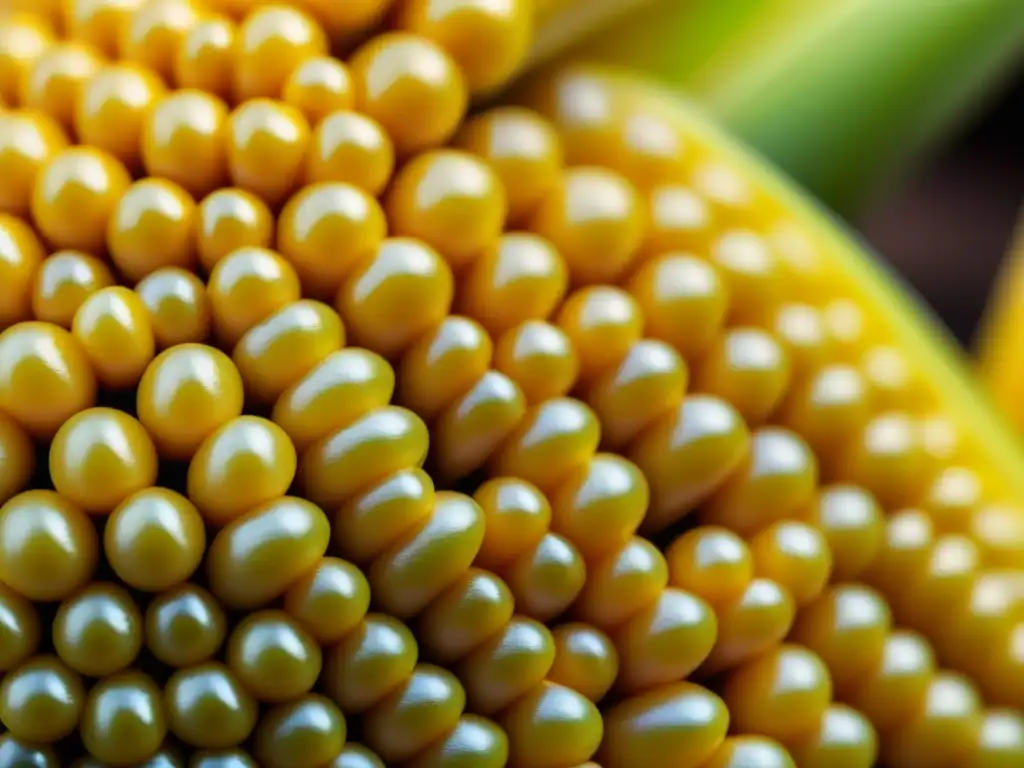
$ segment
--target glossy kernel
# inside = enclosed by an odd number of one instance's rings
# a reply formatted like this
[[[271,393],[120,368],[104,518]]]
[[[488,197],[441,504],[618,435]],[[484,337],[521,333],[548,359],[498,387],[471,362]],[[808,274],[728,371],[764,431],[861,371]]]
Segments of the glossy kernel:
[[[13,420],[5,415],[0,414],[0,505],[24,489],[29,483],[36,464],[34,448],[26,431]]]
[[[359,188],[373,196],[379,196],[390,179],[395,165],[395,151],[391,138],[379,123],[367,116],[354,111],[340,110],[327,115],[314,127],[306,160],[306,183],[343,182]]]
[[[604,730],[601,714],[594,704],[575,691],[557,684],[545,682],[512,704],[498,720],[509,736],[509,757],[508,764],[510,768],[554,768],[565,765],[577,765],[588,760],[596,752],[601,743]]]
[[[821,531],[827,541],[832,554],[833,581],[847,581],[858,577],[871,565],[882,546],[884,522],[882,511],[873,496],[862,488],[846,485],[835,485],[821,488],[811,506],[809,521]]]
[[[107,408],[92,408],[77,414],[64,423],[54,438],[49,451],[49,469],[54,486],[59,493],[91,514],[107,514],[131,495],[153,485],[157,478],[158,462],[156,449],[149,434],[139,421],[120,411]]]
[[[660,688],[625,700],[606,712],[604,741],[597,759],[604,768],[630,768],[640,762],[648,768],[697,768],[714,755],[726,736],[730,720],[730,709],[713,693],[692,683],[682,682]]]
[[[68,139],[62,127],[46,113],[22,110],[9,110],[0,114],[0,172],[5,180],[0,192],[0,210],[23,217],[29,214],[32,201],[33,187],[40,172],[47,164],[49,160],[67,147]],[[3,86],[4,30],[8,30],[10,34],[16,34],[6,25],[0,32],[0,90]]]
[[[389,238],[382,242],[374,257],[355,270],[338,293],[336,304],[350,332],[352,343],[369,349],[391,359],[449,314],[454,294],[454,279],[450,267],[436,251],[423,242],[408,238]]]
[[[454,134],[467,109],[468,97],[466,83],[456,63],[442,48],[421,36],[400,32],[392,32],[378,35],[358,49],[349,61],[355,87],[357,109],[380,124],[390,136],[398,153],[405,156],[442,144]],[[408,120],[410,114],[418,115],[418,120]]]
[[[778,584],[767,579],[755,578],[738,599],[715,608],[718,619],[718,637],[714,648],[705,663],[703,670],[709,674],[732,668],[743,662],[772,650],[785,638],[792,626],[796,613],[796,607],[792,596]]]
[[[711,252],[711,246],[719,229],[715,214],[708,202],[692,188],[670,180],[650,189],[647,199],[647,207],[650,213],[647,235],[644,240],[643,253],[651,255],[675,253],[681,254],[703,254]]]
[[[827,709],[815,729],[788,744],[789,749],[800,768],[871,768],[875,765],[879,750],[878,736],[872,724],[860,712],[842,705],[833,705]]]
[[[760,736],[741,735],[726,738],[710,759],[701,765],[701,768],[745,768],[750,765],[758,768],[797,768],[797,765],[785,747],[774,740]]]
[[[867,717],[879,731],[888,732],[899,723],[907,720],[920,709],[925,700],[929,686],[936,672],[935,655],[928,641],[922,636],[908,630],[896,629],[885,639],[880,656],[872,667],[861,674],[861,678],[844,693],[844,699]]]
[[[586,565],[580,553],[570,541],[554,533],[547,533],[533,549],[527,551],[505,569],[504,575],[515,598],[517,607],[523,614],[547,623],[565,612],[581,592],[586,582]]]
[[[484,517],[481,509],[471,498],[454,492],[441,492],[436,495],[433,513],[419,529],[396,544],[375,560],[369,572],[369,578],[375,600],[391,615],[404,619],[415,616],[456,581],[471,565],[480,547],[484,533]]]
[[[6,362],[0,371],[0,409],[18,422],[34,437],[50,439],[67,419],[92,405],[96,396],[96,380],[87,357],[75,337],[57,326],[39,322],[28,322],[15,325],[0,334],[0,357]]]
[[[322,666],[322,651],[314,638],[284,611],[269,610],[249,614],[237,624],[228,640],[226,656],[228,666],[242,684],[259,702],[281,703],[296,699],[309,692],[319,676]]]
[[[61,768],[54,750],[47,746],[43,746],[18,740],[11,733],[5,733],[0,736],[0,759],[8,761],[14,765],[22,764],[31,766],[35,768]]]
[[[334,544],[343,556],[361,565],[367,564],[397,541],[419,527],[432,512],[436,497],[433,479],[424,471],[417,466],[397,470],[362,492],[350,498],[338,511],[333,521],[333,534]]]
[[[704,260],[682,253],[674,254],[670,253],[644,263],[630,282],[629,290],[644,310],[644,334],[670,344],[685,357],[691,360],[702,353],[711,345],[725,321],[729,298],[722,280],[714,268]]]
[[[402,4],[398,20],[403,29],[419,34],[437,43],[449,53],[465,76],[469,88],[473,93],[487,92],[505,83],[516,71],[526,57],[532,30],[532,5],[523,0],[492,4],[482,4],[468,0],[412,0]]]
[[[345,280],[364,263],[376,254],[387,233],[389,224],[379,203],[368,193],[354,185],[338,182],[329,182],[306,186],[287,202],[278,220],[277,247],[299,275],[306,295],[332,301]]]
[[[474,496],[485,517],[484,537],[476,561],[482,568],[499,569],[537,545],[549,529],[551,521],[551,508],[546,496],[530,483],[514,478],[497,478],[484,482],[477,490]]]
[[[225,136],[228,171],[233,184],[258,196],[273,208],[279,205],[300,185],[304,167],[305,155],[310,137],[310,125],[302,113],[285,103],[264,98],[244,102],[231,113],[225,125]]]
[[[514,598],[506,583],[491,573],[472,567],[428,606],[419,618],[417,634],[424,653],[438,663],[449,664],[462,658],[489,638],[502,630],[512,617]]]
[[[620,289],[603,286],[597,286],[576,291],[568,297],[559,311],[557,322],[570,339],[579,358],[581,379],[588,380],[617,364],[627,355],[630,348],[640,340],[643,323],[643,316],[639,306],[631,296]]]
[[[275,252],[258,246],[242,246],[223,255],[212,268],[207,287],[214,329],[217,337],[229,349],[234,347],[249,330],[277,312],[299,300],[301,293],[299,278],[293,266]]]
[[[657,548],[644,538],[634,537],[617,552],[592,565],[588,570],[586,583],[573,607],[573,614],[579,619],[607,631],[618,626],[643,609],[655,603],[669,582],[669,573],[665,558]]]
[[[201,19],[187,31],[177,49],[173,63],[174,82],[179,88],[200,90],[225,99],[231,98],[233,86],[233,54],[237,29],[231,19],[214,16]]]
[[[90,691],[84,707],[80,729],[84,745],[95,758],[105,763],[115,765],[128,765],[145,762],[156,755],[167,732],[161,691],[151,678],[139,672],[130,671],[108,677],[96,684]]]
[[[325,768],[385,768],[379,757],[362,745],[349,741],[345,746],[340,755]]]
[[[256,196],[242,189],[227,187],[216,190],[202,199],[197,208],[195,232],[199,261],[207,273],[211,273],[216,264],[233,251],[246,247],[257,248],[267,248],[273,243],[274,219],[267,205]]]
[[[71,330],[89,360],[99,382],[107,388],[121,390],[136,386],[156,353],[156,342],[151,318],[147,308],[138,294],[124,286],[111,286],[100,289],[85,299],[74,316]]]
[[[188,497],[199,509],[206,520],[215,524],[224,524],[260,505],[286,494],[295,476],[297,461],[296,453],[286,433],[274,423],[258,417],[242,416],[225,423],[201,443],[190,463],[188,473]]]
[[[31,300],[32,314],[38,320],[54,324],[70,330],[74,315],[86,298],[102,288],[113,285],[115,280],[107,265],[98,258],[76,251],[57,251],[41,263],[35,273]]]
[[[300,300],[285,306],[249,329],[234,348],[233,359],[245,383],[247,396],[255,402],[270,404],[277,400],[281,394],[328,356],[345,345],[346,333],[338,314],[326,304],[309,300]]]
[[[490,368],[493,349],[491,338],[482,326],[475,321],[458,315],[449,315],[432,332],[425,335],[412,345],[402,357],[398,373],[398,401],[428,421],[432,420],[461,397],[471,391]]]
[[[832,466],[840,449],[854,440],[870,415],[866,383],[856,368],[845,364],[830,364],[822,367],[803,381],[796,384],[788,396],[779,413],[779,420],[801,435],[821,458],[825,466]]]
[[[276,706],[265,714],[257,727],[255,739],[256,753],[263,768],[317,768],[329,764],[340,754],[344,746],[347,732],[345,719],[335,703],[321,695],[311,694],[293,702]]]
[[[323,557],[315,568],[290,586],[284,597],[284,609],[291,616],[321,645],[330,645],[339,641],[362,621],[370,605],[370,587],[361,570],[349,562],[333,557]]]
[[[365,711],[403,684],[412,674],[417,661],[418,651],[415,637],[405,625],[385,614],[369,614],[360,625],[329,651],[325,663],[324,686],[331,698],[348,714],[357,714]]]
[[[497,107],[467,121],[456,136],[455,145],[480,157],[489,163],[505,188],[509,221],[520,225],[537,208],[559,181],[562,167],[562,150],[559,138],[551,125],[535,112],[518,107]]]
[[[506,212],[505,194],[498,178],[485,163],[469,153],[456,150],[443,149],[423,153],[406,163],[396,175],[388,191],[385,205],[388,215],[388,223],[394,235],[421,239],[441,254],[456,272],[473,261],[498,241],[504,224]]]
[[[784,644],[762,656],[745,662],[731,673],[723,691],[723,697],[729,708],[733,727],[742,731],[784,740],[812,728],[828,707],[832,696],[832,684],[827,667],[816,654],[800,646]]]
[[[543,491],[550,491],[567,479],[573,471],[585,465],[596,453],[599,442],[600,425],[593,411],[583,403],[569,398],[560,398],[544,402],[529,411],[494,460],[494,470],[501,475],[519,477],[538,486]]]
[[[172,79],[175,55],[190,29],[199,21],[200,11],[191,0],[147,0],[130,17],[127,24],[121,30],[119,45],[120,57],[126,61],[135,62],[152,70],[169,83]]]
[[[528,321],[510,331],[499,338],[494,351],[494,367],[515,382],[529,405],[534,406],[548,400],[563,397],[571,391],[576,382],[579,371],[579,360],[568,335],[558,327],[549,323],[537,321]]]
[[[160,179],[143,179],[130,186],[117,202],[108,224],[107,245],[113,263],[128,282],[134,283],[161,268],[172,267],[191,269],[195,264],[194,237],[195,203],[186,190],[176,184]]]
[[[790,361],[792,383],[806,380],[812,374],[825,366],[832,357],[831,345],[825,328],[823,315],[819,309],[811,304],[793,302],[782,305],[776,314],[770,330],[784,349]]]
[[[978,737],[982,722],[982,716],[980,696],[972,683],[966,678],[951,672],[944,672],[935,676],[928,686],[925,698],[917,712],[908,720],[900,725],[883,740],[881,756],[886,763],[901,768],[944,768],[965,763]]]
[[[142,156],[145,167],[150,176],[163,178],[179,184],[197,199],[225,186],[228,178],[227,163],[227,130],[228,108],[224,101],[214,95],[195,89],[183,89],[169,94],[156,103],[148,115],[142,137]]]
[[[283,497],[258,507],[222,528],[214,538],[209,549],[208,562],[211,591],[226,605],[243,609],[261,606],[284,594],[288,588],[315,566],[326,552],[330,536],[330,527],[326,515],[310,502],[294,497]]]
[[[239,27],[236,37],[234,55],[234,96],[238,102],[264,97],[275,98],[280,96],[290,74],[306,60],[326,53],[328,45],[325,35],[315,21],[298,7],[281,4],[265,4],[249,13]]]
[[[746,328],[735,328],[728,331],[701,361],[694,377],[694,389],[718,396],[734,404],[749,425],[755,426],[765,421],[781,402],[790,379],[790,365],[784,349],[772,336],[758,329]]]
[[[348,426],[361,417],[389,404],[395,388],[395,374],[386,361],[374,353],[358,348],[345,348],[331,354],[281,394],[274,406],[273,421],[287,432],[297,450],[301,452],[312,444],[337,430]]]
[[[22,81],[34,64],[54,43],[52,31],[43,19],[25,14],[20,14],[8,18],[0,31],[0,98],[8,105],[16,105],[19,101],[19,89]]]
[[[8,672],[0,685],[0,722],[18,738],[35,743],[52,743],[69,736],[77,727],[85,697],[85,689],[79,676],[56,658],[45,656],[39,656]]]
[[[145,617],[145,632],[147,647],[154,657],[162,663],[175,668],[189,667],[210,660],[220,649],[227,634],[227,622],[223,609],[212,595],[200,586],[191,583],[187,583],[162,592],[155,596],[148,605]]]
[[[164,701],[169,730],[189,746],[210,749],[224,749],[236,746],[244,742],[255,728],[258,716],[257,703],[228,668],[216,662],[210,662],[176,671],[168,680],[164,689]],[[236,764],[233,768],[242,768]]]
[[[704,661],[714,646],[717,633],[717,620],[709,605],[700,598],[685,591],[670,588],[663,591],[654,603],[640,611],[612,635],[620,656],[620,669],[617,683],[620,690],[629,694],[684,680]]]
[[[155,339],[159,349],[205,341],[210,332],[211,320],[206,287],[200,278],[192,272],[176,267],[167,267],[155,270],[138,283],[135,290],[149,311]]]
[[[802,608],[789,637],[815,652],[828,666],[835,687],[840,691],[863,680],[863,675],[883,657],[885,644],[891,630],[893,621],[889,607],[882,595],[867,587],[850,583],[834,585],[814,602]]]
[[[647,509],[649,494],[646,479],[635,465],[615,455],[601,453],[566,480],[551,497],[552,511],[552,530],[569,539],[588,561],[615,552],[628,542],[639,526]]]
[[[45,255],[42,244],[27,224],[11,216],[0,214],[0,328],[30,319],[33,281],[42,264]]]
[[[595,628],[582,623],[568,623],[556,627],[553,632],[556,647],[554,665],[546,678],[552,682],[560,684],[577,692],[594,702],[600,701],[611,688],[619,674],[619,656],[614,644],[606,634]]]
[[[38,57],[26,71],[20,85],[19,103],[24,108],[38,110],[50,115],[64,127],[69,130],[73,127],[76,104],[81,96],[84,85],[101,68],[102,64],[97,52],[89,46],[70,41],[56,43]]]
[[[547,195],[531,219],[529,229],[551,241],[565,259],[573,284],[615,283],[626,274],[638,252],[642,241],[646,216],[641,199],[628,181],[612,171],[597,167],[583,166],[564,171],[560,182]]]
[[[0,582],[32,601],[49,602],[63,599],[86,585],[92,577],[99,558],[99,542],[95,529],[83,510],[53,491],[35,490],[16,495],[0,508]]]
[[[473,715],[464,715],[446,737],[423,750],[407,764],[408,768],[443,768],[462,764],[471,765],[475,768],[505,768],[508,760],[508,737],[500,727],[492,721]],[[354,763],[340,762],[332,768],[383,768],[383,763]]]
[[[742,534],[751,534],[770,523],[794,514],[809,502],[816,488],[818,476],[817,460],[809,448],[794,432],[773,427],[765,427],[754,432],[751,438],[749,456],[735,474],[718,489],[701,513],[710,522],[727,527]]]
[[[447,483],[462,478],[485,465],[521,422],[526,412],[526,403],[521,391],[514,381],[498,371],[490,370],[483,375],[468,392],[442,413],[435,423],[432,435],[432,461],[440,478]]]
[[[16,592],[12,588],[0,585],[0,641],[0,670],[6,673],[19,665],[31,656],[37,649],[41,634],[40,620],[36,609],[30,600]]]
[[[660,531],[688,514],[711,495],[742,465],[750,450],[751,437],[739,413],[726,401],[707,395],[693,395],[685,398],[676,411],[644,433],[633,445],[627,456],[645,473],[651,488],[651,504],[641,529],[650,533]]]
[[[1024,725],[1019,712],[1007,709],[989,709],[984,712],[977,744],[967,761],[968,768],[1010,768],[1024,757]]]
[[[939,530],[945,533],[967,532],[971,527],[976,509],[983,505],[986,492],[985,482],[979,474],[972,468],[954,465],[945,467],[932,480],[922,500],[924,507],[929,511]],[[1013,548],[1013,544],[1008,542],[1008,548]]]
[[[54,155],[40,170],[32,193],[31,212],[33,221],[40,234],[55,247],[80,250],[90,253],[102,253],[105,248],[108,222],[113,215],[118,201],[129,187],[130,179],[126,168],[110,154],[90,147],[79,146],[68,148]]]
[[[730,298],[728,318],[733,325],[762,325],[770,320],[781,301],[786,276],[781,262],[765,240],[752,232],[738,230],[728,232],[720,237],[713,245],[711,251],[711,263],[719,272]]]
[[[309,497],[326,508],[334,509],[395,472],[421,466],[426,456],[429,437],[426,425],[414,414],[406,409],[391,406],[370,412],[360,419],[315,443],[303,454],[301,472],[303,487]]]
[[[420,664],[403,685],[391,693],[363,715],[363,733],[365,739],[383,759],[393,763],[403,763],[428,746],[441,738],[456,725],[465,705],[465,693],[458,679],[449,671],[430,665]]]
[[[147,114],[164,92],[164,85],[156,74],[140,66],[129,64],[116,64],[103,67],[85,82],[75,107],[74,128],[80,142],[107,151],[131,170],[137,170],[141,164],[140,143]]]
[[[186,460],[192,457],[205,439],[243,412],[243,387],[241,378],[230,358],[215,348],[197,344],[180,344],[161,353],[150,363],[142,377],[137,392],[137,410],[140,420],[152,437],[161,455],[173,459]]]
[[[176,492],[160,488],[148,488],[140,491],[128,498],[113,511],[104,529],[104,551],[108,561],[118,577],[126,584],[137,589],[154,592],[169,588],[184,582],[198,569],[205,549],[206,533],[201,516],[193,504]]]
[[[485,250],[469,271],[460,287],[458,303],[461,310],[478,320],[496,338],[522,323],[533,320],[543,320],[550,316],[566,293],[568,276],[565,265],[560,255],[549,242],[543,238],[527,233],[509,233]]]
[[[594,409],[602,423],[602,444],[612,450],[620,450],[634,442],[637,437],[665,417],[670,417],[683,400],[689,377],[688,368],[677,352],[665,343],[648,338],[633,345],[619,365],[599,376],[587,394],[587,401]]]
[[[816,527],[795,521],[781,521],[770,526],[759,533],[749,543],[757,575],[774,581],[789,591],[797,605],[801,607],[816,600],[828,583],[832,574],[832,554],[824,535]]]
[[[71,668],[90,677],[103,678],[125,669],[135,661],[143,645],[143,621],[141,613],[127,590],[115,584],[95,582],[61,604],[54,619],[53,630],[54,647],[59,657]]]
[[[837,474],[842,480],[859,485],[874,494],[883,508],[891,509],[901,504],[912,503],[923,495],[931,470],[931,464],[924,449],[923,438],[918,422],[907,413],[892,412],[879,415],[866,424],[857,438],[843,451],[837,465]]]
[[[283,100],[303,113],[313,127],[330,114],[336,111],[350,109],[354,99],[351,75],[343,63],[328,56],[320,56],[306,59],[292,70],[283,83],[281,94]]]
[[[469,706],[472,711],[487,715],[497,713],[541,683],[551,670],[555,656],[554,638],[545,625],[521,616],[515,616],[500,632],[476,649],[459,664],[456,671],[465,688]]]
[[[727,529],[711,526],[700,526],[676,538],[665,551],[669,572],[669,582],[674,586],[692,593],[714,605],[731,602],[741,597],[753,579],[754,573],[754,563],[752,554],[747,544],[737,535]]]

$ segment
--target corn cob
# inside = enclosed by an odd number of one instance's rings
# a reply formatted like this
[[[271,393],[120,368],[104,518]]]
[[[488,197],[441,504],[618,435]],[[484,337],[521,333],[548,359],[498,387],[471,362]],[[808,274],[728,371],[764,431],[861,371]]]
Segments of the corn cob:
[[[561,66],[491,108],[468,114],[471,96],[489,94],[524,62],[530,7],[465,5],[446,17],[431,2],[218,6],[215,17],[187,0],[81,0],[43,23],[25,16],[7,20],[4,33],[36,42],[38,54],[0,57],[2,201],[0,380],[0,764],[436,768],[737,768],[742,765],[870,768],[880,755],[891,768],[978,768],[1024,759],[1019,627],[1021,456],[941,338],[845,235],[758,161],[672,96],[619,72]]]

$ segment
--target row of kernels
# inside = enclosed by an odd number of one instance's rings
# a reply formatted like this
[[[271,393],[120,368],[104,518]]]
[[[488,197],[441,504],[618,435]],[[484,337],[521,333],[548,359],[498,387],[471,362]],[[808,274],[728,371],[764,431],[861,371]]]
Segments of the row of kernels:
[[[376,0],[346,4],[352,8],[335,9],[331,3],[287,5],[274,3],[248,4],[228,9],[212,3],[212,15],[204,5],[185,0],[73,0],[60,12],[60,29],[68,39],[94,48],[97,53],[151,68],[168,82],[187,88],[228,83],[232,94],[242,98],[277,95],[295,69],[311,59],[327,55],[330,47],[352,49],[353,34],[363,33],[385,19],[393,30],[419,36],[446,53],[474,93],[488,92],[504,83],[521,65],[532,38],[532,2],[521,0],[498,6],[448,5],[430,0],[402,0],[387,14],[391,1]],[[39,57],[41,44],[52,41],[52,32],[43,20],[24,20],[15,14],[14,20],[29,28],[7,33],[10,39],[17,33],[37,43],[35,48],[13,45],[6,46],[14,74]],[[39,14],[38,7],[24,10]],[[210,81],[212,74],[224,79]]]

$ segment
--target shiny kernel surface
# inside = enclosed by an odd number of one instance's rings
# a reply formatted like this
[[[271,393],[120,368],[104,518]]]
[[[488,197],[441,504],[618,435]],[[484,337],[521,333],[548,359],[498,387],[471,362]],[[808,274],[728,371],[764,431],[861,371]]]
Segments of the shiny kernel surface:
[[[316,768],[751,768],[1017,768],[1022,759],[1024,536],[1011,466],[989,467],[986,440],[819,226],[714,134],[594,70],[569,69],[507,96],[503,88],[535,40],[528,0],[380,0],[265,2],[166,0],[19,0],[0,40],[0,456],[0,763],[22,765]]]
[[[397,152],[405,156],[442,144],[456,132],[467,108],[468,94],[465,78],[455,61],[442,47],[423,37],[405,32],[393,32],[379,35],[361,46],[348,61],[355,87],[355,104],[358,110],[378,122],[391,137]],[[409,114],[417,114],[421,119],[409,120]]]

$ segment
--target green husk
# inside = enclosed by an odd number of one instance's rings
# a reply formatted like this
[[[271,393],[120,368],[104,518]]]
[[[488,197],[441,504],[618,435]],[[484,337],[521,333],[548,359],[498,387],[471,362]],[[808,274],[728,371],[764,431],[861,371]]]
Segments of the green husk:
[[[637,8],[574,48],[567,56],[641,69],[699,99],[738,136],[773,160],[833,208],[847,215],[887,188],[968,121],[1024,58],[1024,3],[1019,0],[660,0]]]

